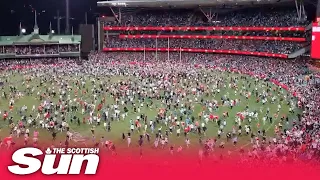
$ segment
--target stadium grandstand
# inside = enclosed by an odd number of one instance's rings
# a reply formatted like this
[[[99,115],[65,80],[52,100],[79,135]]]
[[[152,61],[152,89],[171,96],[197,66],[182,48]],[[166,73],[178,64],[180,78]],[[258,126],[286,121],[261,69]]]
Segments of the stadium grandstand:
[[[307,14],[303,6],[294,6],[294,1],[236,1],[199,1],[171,1],[106,1],[98,2],[98,6],[106,6],[110,8],[113,16],[109,17],[100,18],[99,29],[103,33],[99,33],[99,47],[105,51],[132,51],[187,52],[220,53],[274,57],[285,58],[294,58],[310,52],[311,36],[311,20],[307,18]],[[296,1],[300,4],[304,1]],[[162,8],[166,8],[165,12]]]
[[[37,23],[37,18],[35,13],[35,20],[34,31],[30,34],[25,34],[25,30],[20,27],[20,35],[16,36],[0,36],[0,59],[19,59],[50,58],[54,59],[65,58],[80,58],[81,46],[81,36],[72,34],[73,35],[56,35],[53,30],[50,29],[50,31],[47,35],[43,35],[39,34],[39,29]]]

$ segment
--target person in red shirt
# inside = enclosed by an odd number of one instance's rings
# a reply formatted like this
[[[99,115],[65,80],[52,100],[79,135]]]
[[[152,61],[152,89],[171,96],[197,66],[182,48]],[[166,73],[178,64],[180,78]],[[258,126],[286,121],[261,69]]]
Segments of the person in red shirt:
[[[46,119],[50,118],[50,113],[48,111],[45,116]]]
[[[97,108],[97,111],[100,111],[102,108],[102,104],[99,104]]]
[[[190,127],[188,126],[184,128],[184,132],[185,138],[190,130]]]
[[[5,121],[8,117],[8,112],[6,110],[3,115],[3,120]]]

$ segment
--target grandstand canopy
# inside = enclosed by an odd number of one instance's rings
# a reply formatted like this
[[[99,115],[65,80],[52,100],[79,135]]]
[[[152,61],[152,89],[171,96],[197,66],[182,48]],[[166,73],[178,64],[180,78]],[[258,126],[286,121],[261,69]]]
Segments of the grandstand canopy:
[[[201,6],[203,7],[208,6],[229,5],[258,5],[271,4],[287,2],[294,2],[294,0],[113,0],[109,1],[100,1],[97,3],[99,7],[155,7],[169,7],[173,8],[190,7],[197,7]]]
[[[0,36],[0,45],[22,45],[41,44],[79,44],[81,41],[81,36],[79,35],[43,35],[31,34],[27,34],[29,35],[13,36]]]

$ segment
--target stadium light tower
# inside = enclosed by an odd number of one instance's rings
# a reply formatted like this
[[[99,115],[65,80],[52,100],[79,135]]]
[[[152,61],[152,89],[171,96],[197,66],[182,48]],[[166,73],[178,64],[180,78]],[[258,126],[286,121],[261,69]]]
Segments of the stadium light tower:
[[[20,36],[26,33],[26,29],[24,28],[22,28],[22,24],[20,21],[19,26],[19,34]]]
[[[69,10],[70,12],[69,4],[69,0],[66,0],[66,29],[65,33],[68,34],[70,34],[70,13]]]
[[[22,28],[21,31],[22,34],[25,34],[26,33],[26,29]]]
[[[58,32],[56,33],[60,34],[61,21],[64,17],[65,19],[65,17],[60,16],[60,12],[61,11],[57,10],[57,16],[56,16],[53,18],[57,20],[57,30]]]
[[[39,29],[37,21],[37,12],[35,9],[34,14],[34,24],[35,22],[34,27],[34,32],[32,33],[36,34],[39,34]]]
[[[55,32],[52,28],[52,23],[50,21],[49,28],[49,32],[50,34],[54,34]]]

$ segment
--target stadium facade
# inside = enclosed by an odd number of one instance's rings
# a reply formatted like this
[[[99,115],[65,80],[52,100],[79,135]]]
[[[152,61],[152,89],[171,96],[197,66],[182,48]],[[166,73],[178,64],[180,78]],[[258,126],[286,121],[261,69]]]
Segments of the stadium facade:
[[[292,2],[292,0],[196,0],[198,1],[192,0],[139,0],[112,0],[110,1],[100,1],[98,2],[98,6],[102,7],[106,6],[111,7],[153,7],[151,8],[160,7],[182,8],[189,7],[209,7],[221,5],[236,5],[234,6],[243,5],[262,5],[280,3],[278,4],[285,2]]]
[[[108,7],[112,11],[112,16],[104,17],[100,17],[98,21],[98,45],[99,49],[107,52],[153,52],[184,53],[211,53],[241,55],[259,56],[275,58],[292,59],[309,54],[311,47],[311,33],[312,25],[311,21],[307,19],[307,14],[302,1],[286,0],[252,1],[248,0],[240,1],[221,1],[217,0],[213,1],[196,1],[162,0],[157,1],[135,0],[129,1],[104,1],[98,2],[98,6]],[[245,47],[240,44],[247,44]],[[254,48],[247,48],[252,45]],[[197,46],[194,44],[202,44]]]
[[[29,35],[13,36],[0,36],[0,59],[21,58],[45,58],[80,57],[80,49],[81,35],[56,35],[50,34],[48,35],[30,34]],[[23,51],[27,51],[27,53],[20,53],[21,49]],[[70,47],[75,47],[72,51]],[[34,49],[42,49],[40,50],[34,51]],[[54,51],[49,50],[54,48]]]
[[[54,34],[54,32],[50,30],[50,33],[46,35],[39,34],[39,28],[37,24],[37,17],[35,12],[35,17],[34,31],[30,34],[24,34],[23,30],[20,25],[20,35],[16,36],[0,36],[0,59],[14,59],[49,58],[80,58],[81,48],[81,35],[74,35],[72,32],[72,35],[58,35]]]

